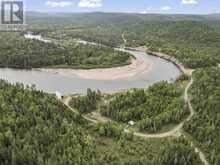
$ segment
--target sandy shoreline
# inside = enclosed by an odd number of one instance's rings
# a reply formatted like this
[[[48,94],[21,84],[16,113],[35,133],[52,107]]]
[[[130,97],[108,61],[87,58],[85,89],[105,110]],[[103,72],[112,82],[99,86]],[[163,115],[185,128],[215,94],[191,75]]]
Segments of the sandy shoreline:
[[[80,69],[52,69],[42,68],[36,69],[45,72],[71,77],[77,77],[85,79],[102,80],[111,80],[120,79],[131,78],[140,74],[150,71],[151,67],[152,64],[150,62],[140,58],[141,59],[136,58],[138,59],[133,59],[131,64],[126,66],[113,68],[97,69],[90,69],[86,70]]]
[[[176,58],[166,54],[165,53],[155,52],[148,50],[148,48],[143,46],[144,47],[140,47],[132,48],[128,47],[127,49],[135,51],[145,52],[149,54],[150,55],[162,58],[163,59],[173,63],[174,64],[181,70],[181,72],[189,76],[191,76],[194,70],[192,69],[190,69],[184,66],[184,64],[183,64],[176,59]]]

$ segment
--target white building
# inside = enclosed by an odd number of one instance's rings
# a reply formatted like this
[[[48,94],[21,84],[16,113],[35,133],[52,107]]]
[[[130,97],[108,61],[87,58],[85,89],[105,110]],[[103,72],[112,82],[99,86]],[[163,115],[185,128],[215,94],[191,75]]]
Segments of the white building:
[[[27,39],[32,39],[33,41],[33,39],[41,41],[46,43],[50,43],[52,41],[44,39],[43,39],[41,35],[34,35],[30,33],[28,33],[23,36]]]
[[[63,97],[63,95],[59,92],[57,91],[55,92],[57,99],[61,100]]]
[[[130,121],[127,123],[131,126],[134,126],[135,124],[135,122],[134,121]]]

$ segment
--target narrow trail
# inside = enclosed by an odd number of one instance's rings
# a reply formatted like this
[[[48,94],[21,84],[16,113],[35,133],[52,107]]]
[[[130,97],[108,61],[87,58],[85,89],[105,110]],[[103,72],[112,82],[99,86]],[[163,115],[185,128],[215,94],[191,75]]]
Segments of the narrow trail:
[[[122,33],[122,37],[124,44],[124,49],[126,47],[127,41],[125,37],[125,32]]]
[[[152,134],[147,134],[136,132],[134,132],[134,136],[140,137],[143,138],[164,138],[172,136],[177,137],[182,135],[181,130],[183,127],[184,123],[185,123],[191,120],[195,113],[194,109],[193,108],[189,97],[188,92],[193,83],[193,78],[192,76],[193,70],[186,69],[182,64],[177,61],[177,59],[176,59],[164,54],[152,52],[147,52],[150,53],[153,55],[156,55],[167,60],[169,60],[177,65],[183,73],[191,77],[191,79],[187,86],[186,86],[184,94],[184,98],[185,102],[188,106],[190,111],[190,115],[182,122],[171,130],[164,133]],[[104,117],[98,113],[92,113],[92,116],[94,116],[94,119],[91,118],[91,114],[90,116],[81,115],[78,111],[73,109],[69,104],[72,98],[71,96],[67,96],[62,100],[61,101],[70,111],[78,115],[80,115],[86,120],[92,123],[96,124],[100,123],[104,123],[109,121],[111,120],[105,117]],[[203,152],[192,143],[194,142],[191,142],[191,146],[194,147],[196,153],[198,154],[201,161],[204,165],[209,165],[209,164]],[[122,37],[122,38],[124,42],[124,48],[126,47],[127,41],[125,37],[125,32],[123,32]],[[130,131],[126,129],[123,131],[128,132]],[[187,137],[183,134],[184,137],[186,138]]]
[[[83,118],[88,121],[92,123],[96,124],[100,123],[96,120],[94,120],[90,118],[85,116],[86,115],[82,115],[76,110],[72,108],[69,104],[72,98],[73,97],[67,96],[68,97],[63,97],[65,98],[60,101],[72,112],[77,115],[81,115],[82,118]]]
[[[188,105],[190,111],[190,115],[183,121],[175,127],[169,131],[163,133],[153,134],[148,134],[137,132],[133,132],[134,136],[139,137],[146,139],[153,138],[163,138],[174,137],[178,137],[182,135],[181,130],[183,127],[184,123],[185,123],[191,120],[195,113],[195,112],[192,106],[191,102],[189,98],[188,92],[193,83],[193,79],[192,77],[190,81],[188,84],[185,89],[184,96],[185,103]],[[98,113],[97,112],[89,114],[88,116],[86,115],[82,115],[76,110],[72,108],[69,104],[72,98],[71,96],[66,96],[62,101],[63,104],[70,110],[74,113],[78,115],[80,115],[86,120],[92,123],[96,124],[101,123],[105,123],[112,120],[105,117],[104,117]],[[192,143],[194,142],[191,142],[191,146],[194,147],[196,153],[198,154],[201,161],[204,165],[209,165],[209,164],[203,152]],[[123,130],[128,133],[129,133],[129,130],[127,129]],[[91,116],[94,116],[94,118],[91,118]],[[184,134],[183,136],[186,138],[186,137]]]
[[[190,111],[190,115],[188,117],[183,123],[187,122],[191,120],[195,113],[194,109],[192,107],[191,101],[189,97],[188,92],[193,83],[193,81],[194,81],[192,77],[191,78],[191,79],[187,86],[186,87],[184,95],[184,99],[186,104],[187,104]]]
[[[191,79],[186,88],[185,87],[184,97],[185,103],[188,104],[190,112],[190,114],[186,119],[176,126],[169,131],[163,133],[153,134],[148,134],[136,132],[133,134],[136,136],[144,138],[165,138],[173,136],[173,137],[177,137],[181,136],[182,132],[181,134],[181,129],[182,129],[185,122],[190,121],[193,116],[195,113],[191,105],[191,104],[190,100],[188,96],[188,92],[190,88],[193,83],[193,79],[191,77]],[[128,132],[128,130],[124,130],[127,132]]]
[[[187,103],[189,107],[190,113],[189,117],[186,118],[186,119],[176,126],[169,131],[162,133],[151,134],[136,132],[134,132],[134,135],[139,137],[146,138],[165,138],[173,136],[174,137],[179,137],[181,134],[181,130],[185,122],[190,121],[193,116],[195,112],[194,111],[191,104],[189,99],[188,96],[188,91],[191,86],[193,83],[193,79],[191,79],[191,80],[188,84],[185,90],[184,95],[184,99],[186,103]],[[104,117],[98,113],[96,112],[97,113],[93,113],[86,115],[82,115],[83,118],[87,120],[96,124],[99,123],[104,123],[112,120],[105,117]],[[62,100],[62,103],[74,112],[74,113],[79,114],[79,112],[75,110],[71,107],[70,108],[69,102],[71,101],[71,97],[69,95]],[[129,130],[125,129],[125,132],[129,132]],[[93,117],[93,118],[91,117],[92,115]]]
[[[191,146],[195,149],[195,154],[196,152],[199,156],[201,161],[204,165],[209,165],[209,164],[204,154],[200,149],[195,146],[193,142],[191,142]],[[185,137],[185,136],[184,135],[184,137]]]
[[[190,88],[193,83],[193,78],[191,78],[191,80],[189,84],[187,86],[185,91],[184,98],[185,100],[189,100],[187,102],[190,112],[190,116],[186,119],[186,122],[190,121],[195,114],[195,112],[193,108],[190,100],[188,94],[188,92]],[[199,156],[201,161],[204,165],[209,165],[209,164],[204,154],[200,149],[196,147],[192,141],[191,142],[191,146],[194,147],[195,151]],[[186,138],[186,137],[184,134],[183,136]]]
[[[176,137],[180,137],[182,134],[186,139],[186,137],[181,131],[185,123],[191,120],[195,113],[195,112],[192,106],[191,101],[189,97],[189,90],[192,85],[194,81],[192,75],[193,71],[187,72],[189,71],[184,68],[184,70],[186,70],[185,74],[189,75],[191,78],[190,82],[187,85],[184,92],[184,99],[189,108],[190,114],[186,119],[176,126],[170,130],[166,132],[162,133],[150,134],[137,132],[133,132],[134,136],[146,139],[153,138],[161,138]],[[100,114],[98,112],[94,112],[90,114],[85,115],[81,115],[78,111],[73,109],[69,104],[72,98],[71,96],[66,96],[61,102],[70,110],[74,113],[78,115],[80,115],[86,120],[94,124],[103,123],[107,123],[105,122],[111,121],[111,119],[104,117]],[[191,146],[195,149],[195,153],[197,153],[198,154],[201,161],[204,165],[209,165],[209,164],[204,154],[199,148],[194,145],[192,141],[191,142]],[[128,129],[124,129],[124,131],[128,133],[129,131]]]

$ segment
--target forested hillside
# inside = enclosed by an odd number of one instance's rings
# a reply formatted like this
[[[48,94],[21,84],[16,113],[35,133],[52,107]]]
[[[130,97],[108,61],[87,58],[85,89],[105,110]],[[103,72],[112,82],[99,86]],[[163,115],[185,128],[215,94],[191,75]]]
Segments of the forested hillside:
[[[140,14],[103,13],[75,14],[67,14],[49,15],[53,18],[49,21],[49,16],[42,14],[36,17],[36,13],[31,13],[28,19],[30,23],[29,28],[33,30],[40,31],[46,35],[52,37],[56,37],[62,35],[62,37],[80,38],[86,40],[104,44],[113,47],[120,46],[124,44],[122,37],[122,33],[127,41],[126,45],[131,47],[142,46],[147,46],[150,50],[165,53],[174,56],[187,66],[193,68],[212,66],[216,66],[220,61],[220,57],[219,53],[220,49],[220,17],[217,15],[171,15],[149,14],[144,15]],[[46,21],[50,22],[50,25],[54,27],[53,29],[47,26]],[[62,22],[62,26],[58,22]],[[37,25],[42,24],[42,27]],[[59,21],[52,21],[56,19]],[[33,17],[36,19],[31,19]]]
[[[181,21],[177,22],[168,22],[160,24],[160,28],[153,33],[151,37],[145,40],[147,42],[147,46],[150,50],[158,52],[163,52],[173,56],[180,60],[186,66],[193,68],[213,66],[217,66],[220,61],[219,49],[220,43],[220,33],[215,30],[207,24],[202,22],[190,21]]]
[[[19,84],[13,86],[4,81],[0,81],[0,141],[0,165],[9,165],[13,164],[20,165],[58,165],[62,164],[66,165],[79,164],[85,165],[108,164],[150,164],[155,165],[173,164],[176,162],[181,165],[195,165],[200,163],[198,156],[190,145],[190,143],[182,138],[176,140],[172,139],[162,140],[157,139],[153,140],[145,140],[123,136],[116,138],[113,133],[117,130],[118,125],[109,124],[105,129],[108,133],[104,134],[97,130],[97,126],[90,125],[79,116],[75,115],[61,104],[53,95],[49,95],[39,91],[36,91],[29,87],[25,89],[23,85]]]
[[[181,76],[175,83],[159,82],[146,89],[132,89],[126,92],[104,96],[99,92],[88,90],[87,95],[72,98],[70,105],[82,114],[89,114],[95,111],[115,121],[95,125],[84,120],[81,115],[77,115],[73,113],[52,95],[37,91],[32,87],[25,87],[21,84],[12,85],[7,82],[0,80],[0,165],[70,165],[74,164],[91,165],[107,165],[111,164],[130,165],[138,164],[161,165],[202,165],[194,147],[200,148],[205,154],[211,165],[220,165],[220,68],[216,66],[220,64],[220,15],[178,15],[142,14],[100,13],[75,14],[61,13],[53,14],[27,12],[28,30],[39,33],[55,42],[46,43],[35,40],[28,40],[24,38],[23,33],[17,33],[0,32],[0,67],[33,68],[43,67],[58,68],[84,68],[82,69],[113,67],[129,64],[132,57],[128,54],[116,51],[111,48],[125,46],[131,47],[146,46],[149,50],[166,53],[175,57],[187,67],[196,69],[193,75],[193,84],[189,91],[195,113],[191,120],[186,122],[181,133],[185,135],[177,138],[143,139],[134,136],[133,131],[141,131],[147,133],[157,133],[164,132],[180,122],[188,116],[189,111],[184,101],[184,91],[188,80],[188,76]],[[80,39],[98,43],[109,46],[105,47],[98,45],[85,45],[77,43]],[[135,125],[129,129],[128,121],[134,121]],[[131,130],[128,134],[125,130]]]
[[[76,43],[70,46],[51,43],[47,43],[35,40],[25,39],[22,33],[4,32],[0,33],[0,66],[3,67],[26,68],[54,67],[63,68],[104,68],[120,66],[130,64],[131,57],[129,54],[117,51],[110,48],[92,45],[84,45]]]
[[[182,97],[182,91],[176,86],[172,84],[165,82],[161,82],[153,85],[146,90],[139,89],[135,89],[127,92],[123,94],[120,94],[110,99],[109,103],[101,108],[101,112],[102,114],[111,118],[117,121],[126,123],[130,121],[133,121],[137,123],[137,126],[140,131],[155,132],[162,129],[165,126],[169,124],[176,124],[181,121],[185,115],[189,113],[187,109],[188,108],[184,108],[184,101]]]
[[[90,89],[87,90],[87,95],[85,96],[79,96],[72,98],[71,102],[70,103],[71,106],[76,109],[81,113],[83,114],[84,113],[88,113],[96,110],[97,109],[97,105],[101,100],[101,98],[102,96],[100,91],[96,92],[97,91],[93,91]]]
[[[36,164],[92,164],[94,154],[94,150],[91,137],[86,134],[82,127],[85,124],[79,116],[76,116],[68,111],[63,105],[56,100],[54,96],[44,94],[42,92],[25,89],[23,85],[19,84],[13,86],[4,81],[0,81],[0,125],[0,165],[9,165],[13,164],[20,165],[29,164],[27,165]]]
[[[185,124],[184,129],[188,133],[193,136],[207,154],[211,164],[216,165],[220,165],[220,68],[208,68],[206,69],[201,69],[195,72],[193,78],[194,76],[194,83],[191,90],[192,100],[193,106],[196,111],[196,114],[190,122]]]
[[[88,90],[86,96],[82,96],[74,97],[70,103],[70,105],[81,113],[89,113],[93,111],[100,111],[101,114],[119,122],[127,123],[130,121],[134,121],[137,125],[138,129],[141,131],[151,132],[155,132],[159,131],[166,126],[170,124],[178,124],[189,112],[184,102],[183,95],[183,89],[178,83],[174,84],[169,83],[164,81],[165,82],[160,82],[153,85],[146,90],[142,89],[133,89],[123,93],[116,94],[106,98],[102,96],[100,92]]]

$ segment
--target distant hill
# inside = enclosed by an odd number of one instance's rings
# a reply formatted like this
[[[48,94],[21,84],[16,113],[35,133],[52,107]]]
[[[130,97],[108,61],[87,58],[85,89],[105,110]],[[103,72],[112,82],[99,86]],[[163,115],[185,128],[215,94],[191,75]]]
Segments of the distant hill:
[[[207,19],[220,20],[220,13],[216,13],[214,14],[207,15],[205,16]]]
[[[127,13],[105,13],[101,12],[85,13],[53,13],[33,12],[27,12],[26,14],[27,16],[27,20],[31,23],[33,22],[37,19],[47,18],[50,23],[50,18],[52,22],[54,18],[62,18],[66,19],[61,21],[71,21],[68,23],[75,22],[82,23],[87,21],[88,24],[92,22],[93,24],[96,23],[111,22],[115,22],[122,21],[122,22],[135,19],[137,21],[173,21],[188,20],[197,21],[215,19],[220,19],[220,14],[200,15],[180,14],[147,14]],[[58,21],[57,24],[60,20],[56,20]],[[93,22],[96,21],[98,22]]]
[[[213,27],[218,29],[220,26],[220,22],[218,22],[220,19],[220,14],[200,15],[178,14],[146,14],[124,13],[104,13],[100,12],[88,13],[53,13],[33,12],[26,12],[28,28],[33,29],[46,29],[50,28],[50,29],[67,27],[75,27],[84,26],[88,27],[103,26],[112,26],[125,25],[140,24],[147,22],[152,22],[180,21],[197,21],[210,24],[211,26],[213,23]],[[219,30],[220,32],[220,27]]]
[[[104,44],[113,47],[117,47],[125,44],[122,38],[122,33],[127,41],[126,46],[136,47],[137,46],[146,46],[154,51],[161,51],[174,56],[186,65],[192,68],[216,65],[220,62],[219,48],[220,46],[220,14],[200,15],[174,14],[149,14],[115,13],[103,13],[99,12],[89,13],[46,13],[28,12],[27,17],[28,29],[41,31],[48,36],[63,39],[79,38],[81,39]]]

